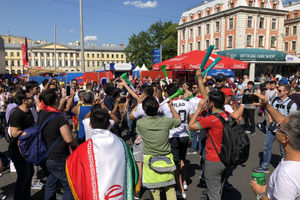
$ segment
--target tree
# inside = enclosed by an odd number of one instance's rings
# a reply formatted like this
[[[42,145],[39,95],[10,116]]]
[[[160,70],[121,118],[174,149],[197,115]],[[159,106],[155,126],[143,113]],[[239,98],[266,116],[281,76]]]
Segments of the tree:
[[[174,24],[170,21],[166,22],[158,21],[151,25],[147,31],[142,31],[136,35],[137,34],[133,34],[129,39],[129,43],[125,49],[125,51],[128,61],[132,62],[140,66],[144,64],[149,68],[153,65],[152,58],[152,49],[159,48],[162,43],[164,45],[163,52],[163,60],[164,60],[177,56],[177,29],[176,31],[177,24]]]

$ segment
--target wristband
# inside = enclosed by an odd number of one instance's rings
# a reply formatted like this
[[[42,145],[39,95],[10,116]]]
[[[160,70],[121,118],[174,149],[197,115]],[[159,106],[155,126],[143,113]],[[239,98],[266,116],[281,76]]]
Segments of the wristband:
[[[261,200],[262,196],[267,194],[263,192],[264,193],[260,193],[256,195],[257,200]]]

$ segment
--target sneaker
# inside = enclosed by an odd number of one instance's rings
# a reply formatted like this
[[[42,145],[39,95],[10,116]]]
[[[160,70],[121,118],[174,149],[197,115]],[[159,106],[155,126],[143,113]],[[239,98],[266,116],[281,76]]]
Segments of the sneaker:
[[[190,151],[186,153],[189,155],[193,155],[197,154],[197,151]]]
[[[250,134],[251,132],[248,130],[245,131],[246,134]]]
[[[35,189],[38,190],[42,189],[42,188],[44,184],[39,181],[37,183],[31,186],[31,189]]]
[[[186,190],[188,189],[187,183],[183,183],[183,189]]]
[[[0,200],[5,200],[7,196],[3,194],[0,194]]]
[[[139,200],[137,199],[141,199],[141,195],[142,197],[141,192],[136,192],[134,195],[134,199]]]
[[[200,196],[200,200],[209,200],[208,196],[206,195],[201,197]]]
[[[185,192],[182,193],[182,198],[185,199],[187,198],[187,196]]]
[[[253,170],[253,171],[261,173],[269,173],[270,172],[268,168],[259,167]]]
[[[255,132],[251,132],[250,135],[253,136],[257,133]]]
[[[205,180],[201,178],[199,184],[196,186],[203,188],[207,188],[207,186]]]

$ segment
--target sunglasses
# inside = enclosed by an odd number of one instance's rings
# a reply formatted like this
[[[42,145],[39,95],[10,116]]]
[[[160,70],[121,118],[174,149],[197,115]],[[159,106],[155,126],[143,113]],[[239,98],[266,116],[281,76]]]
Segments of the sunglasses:
[[[192,89],[198,89],[198,87],[192,87]]]
[[[286,91],[284,90],[278,90],[279,94],[280,93],[283,91]]]
[[[275,124],[275,132],[279,131],[280,132],[286,135],[288,135],[285,131],[280,128],[280,124]]]

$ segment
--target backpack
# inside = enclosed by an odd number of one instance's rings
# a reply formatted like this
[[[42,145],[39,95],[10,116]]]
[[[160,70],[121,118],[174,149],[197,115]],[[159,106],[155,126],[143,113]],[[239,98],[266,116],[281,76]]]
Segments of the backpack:
[[[43,163],[48,157],[49,154],[57,143],[61,138],[61,136],[58,137],[53,143],[49,149],[47,149],[47,147],[42,136],[42,131],[46,124],[52,120],[57,116],[60,114],[58,113],[54,113],[49,117],[45,120],[41,126],[39,126],[38,119],[34,126],[26,128],[20,135],[18,138],[18,144],[20,152],[28,163],[35,165],[39,165]]]
[[[9,144],[16,140],[18,138],[15,138],[11,137],[11,136],[9,132],[9,123],[3,128],[1,129],[4,129],[0,131],[3,131],[3,134],[6,140]],[[8,120],[9,122],[9,119],[15,109],[18,108],[17,106],[13,108],[12,108],[9,114]]]
[[[297,105],[296,101],[295,101],[292,99],[290,99],[289,103],[288,101],[287,109],[288,115],[290,112],[290,111],[292,104],[296,103],[295,104]],[[273,108],[273,106],[274,102],[280,99],[279,97],[275,97],[272,101],[271,104]],[[275,109],[277,110],[276,107]]]
[[[220,153],[218,153],[216,146],[211,136],[208,131],[208,134],[213,145],[221,162],[227,167],[232,166],[236,166],[244,163],[248,160],[249,156],[250,148],[250,141],[248,136],[245,132],[243,128],[225,112],[229,120],[227,121],[219,114],[214,114],[221,122],[223,125],[223,135],[221,149]]]

